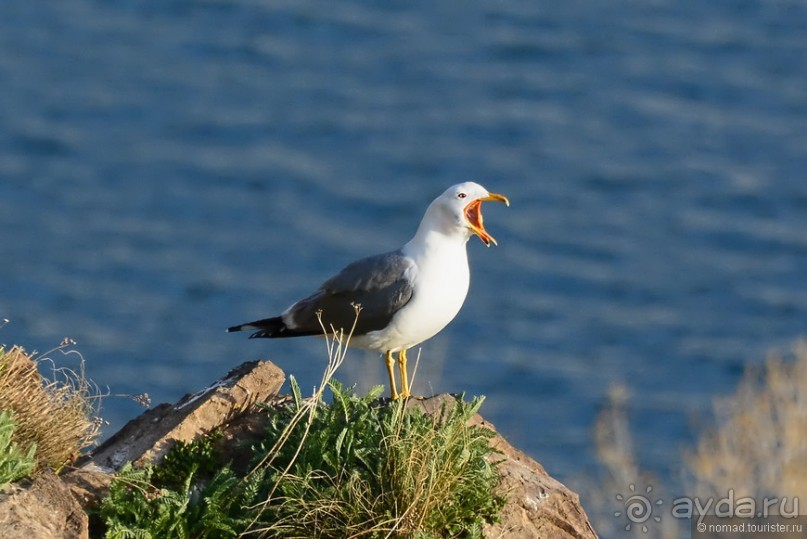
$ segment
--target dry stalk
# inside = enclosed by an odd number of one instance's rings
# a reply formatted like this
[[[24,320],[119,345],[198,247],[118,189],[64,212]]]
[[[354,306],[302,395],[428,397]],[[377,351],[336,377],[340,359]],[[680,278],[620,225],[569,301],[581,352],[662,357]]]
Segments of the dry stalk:
[[[749,369],[735,394],[717,401],[714,406],[718,424],[713,430],[701,436],[696,450],[686,460],[693,475],[695,493],[701,496],[726,496],[728,489],[733,489],[737,497],[748,496],[758,497],[771,496],[807,499],[807,341],[795,343],[790,358],[770,355],[763,368]]]

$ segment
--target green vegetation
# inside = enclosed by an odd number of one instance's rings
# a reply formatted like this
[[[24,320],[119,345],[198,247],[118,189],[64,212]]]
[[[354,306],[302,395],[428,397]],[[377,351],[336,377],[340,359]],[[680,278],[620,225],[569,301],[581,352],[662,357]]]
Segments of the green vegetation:
[[[29,475],[33,470],[36,464],[34,457],[36,446],[35,444],[31,444],[26,451],[22,451],[18,448],[17,444],[12,441],[12,435],[16,425],[12,418],[10,413],[4,411],[0,413],[0,489],[7,484],[21,479]]]
[[[105,538],[137,538],[148,539],[236,537],[249,523],[249,510],[240,505],[254,500],[255,491],[247,492],[244,486],[256,485],[255,481],[240,481],[227,465],[209,479],[196,472],[195,465],[185,469],[190,471],[181,484],[162,484],[158,467],[149,466],[137,469],[127,464],[119,473],[111,485],[108,497],[104,499],[97,513],[106,526]],[[180,470],[176,469],[163,476],[163,480]],[[208,443],[204,438],[202,444]]]
[[[400,401],[384,404],[378,400],[381,387],[360,398],[334,380],[327,384],[334,396],[331,404],[325,404],[319,395],[304,400],[292,378],[293,401],[284,409],[265,409],[270,418],[265,438],[253,447],[254,455],[249,471],[241,472],[218,459],[213,435],[188,444],[178,444],[159,466],[136,469],[127,466],[117,477],[99,510],[108,538],[210,538],[247,536],[287,538],[406,537],[421,538],[480,537],[483,522],[494,521],[505,500],[494,493],[498,482],[489,429],[467,424],[482,402],[479,398],[467,403],[460,399],[433,417]]]
[[[481,404],[481,398],[468,403],[459,399],[435,418],[413,409],[407,410],[403,399],[385,407],[374,404],[383,389],[379,387],[363,398],[352,396],[338,383],[332,381],[333,403],[314,416],[305,439],[303,428],[293,431],[288,441],[274,456],[272,479],[277,481],[278,505],[271,508],[271,530],[285,537],[342,537],[375,532],[367,535],[383,537],[392,532],[406,536],[420,534],[425,537],[481,536],[482,522],[494,519],[503,500],[491,494],[499,478],[489,460],[491,431],[477,426],[468,426],[468,421]],[[269,430],[269,439],[278,439],[301,403],[299,392],[295,392],[295,406],[274,417]]]

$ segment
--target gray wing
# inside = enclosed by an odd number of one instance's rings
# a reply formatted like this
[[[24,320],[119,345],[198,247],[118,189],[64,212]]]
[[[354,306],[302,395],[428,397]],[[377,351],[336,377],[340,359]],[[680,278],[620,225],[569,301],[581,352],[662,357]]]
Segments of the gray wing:
[[[322,332],[317,313],[322,312],[322,321],[327,329],[331,327],[349,332],[356,321],[355,335],[361,335],[386,327],[396,312],[409,302],[413,293],[412,283],[404,275],[414,264],[412,260],[405,256],[399,250],[361,259],[350,264],[339,273],[325,282],[315,293],[291,306],[282,316],[284,322],[293,333],[318,334]],[[361,305],[361,312],[356,320],[355,304]]]

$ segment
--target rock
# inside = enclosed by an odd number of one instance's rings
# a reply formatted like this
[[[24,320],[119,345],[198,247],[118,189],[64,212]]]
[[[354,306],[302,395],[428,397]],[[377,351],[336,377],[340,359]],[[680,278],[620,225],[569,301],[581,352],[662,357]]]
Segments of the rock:
[[[88,517],[67,486],[52,472],[43,472],[35,477],[31,483],[13,486],[0,496],[0,527],[3,539],[88,539]]]
[[[505,460],[500,464],[499,470],[502,476],[501,487],[507,498],[507,503],[502,512],[501,523],[490,526],[486,529],[486,537],[506,537],[512,539],[581,539],[596,538],[597,536],[579,500],[579,496],[564,485],[548,475],[540,464],[509,444],[504,438],[497,434],[491,443],[504,453]]]
[[[114,471],[130,460],[137,465],[158,461],[176,441],[190,441],[215,429],[222,429],[223,435],[217,442],[217,447],[233,465],[248,463],[251,458],[248,442],[261,440],[268,417],[265,411],[254,406],[258,401],[279,406],[290,398],[277,394],[284,380],[284,373],[270,362],[244,363],[207,389],[186,396],[175,404],[163,404],[145,412],[94,451],[89,462],[59,478],[50,473],[39,477],[27,488],[18,488],[8,495],[0,496],[0,527],[2,539],[31,538],[87,538],[87,517],[76,500],[85,508],[96,507],[106,494]],[[490,443],[500,452],[498,469],[502,478],[500,488],[507,501],[498,524],[486,526],[485,537],[519,539],[596,539],[596,535],[576,494],[548,475],[540,464],[509,444],[502,436],[495,434]],[[411,399],[409,405],[421,408],[432,416],[456,402],[453,396],[444,394],[424,399]],[[495,431],[494,426],[477,414],[470,421]]]
[[[229,422],[222,432],[222,437],[215,443],[214,448],[221,456],[222,461],[231,463],[232,468],[240,473],[245,474],[249,471],[249,465],[253,458],[253,445],[263,440],[270,418],[264,409],[253,408],[253,409]],[[274,395],[264,402],[267,406],[278,409],[292,401],[291,395]]]
[[[61,476],[62,481],[68,486],[73,495],[84,509],[87,510],[96,508],[108,493],[110,484],[113,478],[113,474],[106,470],[102,469],[90,462],[79,468],[76,468],[68,471]]]
[[[285,379],[284,373],[272,362],[246,362],[206,389],[186,396],[174,405],[162,404],[145,412],[139,417],[131,421],[92,453],[92,462],[101,468],[117,471],[128,461],[138,465],[158,461],[176,441],[189,442],[219,427],[248,410],[257,402],[262,402],[278,392]]]
[[[496,433],[490,444],[500,452],[501,461],[498,468],[502,478],[500,488],[507,501],[502,511],[500,523],[486,526],[485,537],[515,539],[596,539],[597,535],[579,501],[579,496],[549,475],[540,464],[508,443],[503,437]],[[411,400],[409,406],[422,408],[429,415],[436,415],[447,406],[453,406],[456,398],[446,393],[429,398]],[[495,427],[477,413],[470,422],[495,431]]]

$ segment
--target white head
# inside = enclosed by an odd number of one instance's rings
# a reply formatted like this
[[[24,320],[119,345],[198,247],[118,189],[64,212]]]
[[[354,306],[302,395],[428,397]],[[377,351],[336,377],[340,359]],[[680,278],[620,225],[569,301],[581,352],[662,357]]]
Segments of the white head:
[[[485,188],[474,182],[464,182],[451,187],[433,201],[428,208],[421,224],[421,228],[425,226],[436,229],[447,235],[458,235],[466,241],[475,233],[488,247],[492,243],[496,244],[495,239],[484,229],[481,208],[482,201],[500,201],[509,206],[509,200],[503,195],[488,192]]]

